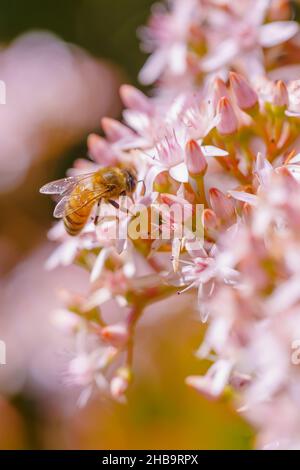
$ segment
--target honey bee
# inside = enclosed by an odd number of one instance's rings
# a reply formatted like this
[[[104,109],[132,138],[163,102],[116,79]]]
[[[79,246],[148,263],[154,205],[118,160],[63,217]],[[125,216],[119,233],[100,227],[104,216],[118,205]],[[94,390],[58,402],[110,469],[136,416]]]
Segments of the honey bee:
[[[106,167],[91,173],[75,176],[65,178],[48,183],[41,188],[40,192],[44,194],[57,194],[62,197],[55,208],[53,215],[58,218],[63,218],[65,228],[68,234],[74,236],[78,235],[84,227],[96,202],[100,205],[101,200],[111,203],[114,207],[119,208],[119,204],[116,200],[121,196],[130,195],[136,190],[137,179],[133,169],[113,167]],[[95,224],[97,224],[98,218],[98,213],[95,219]]]

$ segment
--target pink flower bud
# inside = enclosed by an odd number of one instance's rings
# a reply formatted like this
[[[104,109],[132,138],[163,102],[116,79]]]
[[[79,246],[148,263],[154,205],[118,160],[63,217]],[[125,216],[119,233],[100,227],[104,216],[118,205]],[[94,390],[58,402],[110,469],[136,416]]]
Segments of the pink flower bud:
[[[132,136],[132,131],[127,127],[118,121],[114,119],[106,117],[101,119],[101,124],[103,129],[108,139],[112,142],[113,142]]]
[[[128,383],[121,377],[114,377],[111,381],[110,388],[111,394],[114,399],[118,401],[124,401],[124,395],[127,389],[128,385]]]
[[[217,113],[220,114],[220,120],[218,124],[217,123],[217,128],[218,132],[222,135],[228,135],[233,134],[237,131],[238,127],[238,121],[233,109],[232,105],[227,97],[224,97],[219,100],[217,108]]]
[[[125,324],[123,323],[119,323],[115,324],[106,326],[101,329],[101,337],[112,345],[116,347],[121,347],[125,345],[127,343],[128,339],[128,330]]]
[[[202,214],[202,220],[203,226],[205,230],[216,229],[216,228],[218,225],[218,221],[216,215],[214,211],[210,209],[204,209],[204,210]]]
[[[152,110],[151,103],[149,99],[146,95],[136,88],[130,85],[125,84],[120,87],[120,95],[122,100],[124,104],[127,108],[139,111],[147,114],[151,114]]]
[[[213,88],[213,105],[215,110],[221,98],[226,97],[228,98],[229,96],[227,88],[225,83],[221,78],[217,77],[214,81]]]
[[[124,402],[126,400],[125,399],[124,395],[127,390],[130,381],[131,375],[130,371],[127,367],[123,367],[118,370],[116,374],[112,379],[110,385],[110,389],[112,397],[118,401]]]
[[[177,224],[181,225],[183,220],[185,221],[189,219],[189,218],[193,216],[193,205],[189,203],[186,199],[170,194],[166,193],[161,193],[160,196],[161,202],[169,207],[170,209],[165,208],[161,206],[162,213],[165,218],[166,223],[168,222],[171,224]]]
[[[106,140],[102,137],[92,133],[88,137],[87,141],[88,151],[89,155],[93,158],[93,160],[97,162],[114,164],[114,159],[112,155],[112,152],[109,145]]]
[[[232,198],[226,195],[216,188],[211,188],[209,192],[210,198],[210,203],[213,210],[217,216],[224,221],[230,222],[234,218],[235,214],[235,206],[234,202]]]
[[[206,236],[208,239],[215,240],[218,238],[218,230],[219,222],[217,217],[213,210],[209,209],[204,209],[203,213],[202,214],[202,221],[203,227],[205,231]]]
[[[103,138],[96,134],[92,133],[88,135],[87,141],[87,145],[90,151],[92,151],[94,147],[98,146],[99,141],[101,147],[103,143],[103,146],[107,145],[107,144]]]
[[[256,93],[243,76],[234,72],[230,72],[230,83],[237,101],[238,106],[243,110],[247,110],[255,106],[258,102],[258,97]]]
[[[207,164],[206,159],[201,149],[201,148],[195,140],[190,140],[186,145],[185,160],[188,170],[191,175],[202,175],[206,172],[207,168]]]
[[[168,205],[170,208],[176,204],[177,206],[182,208],[187,204],[188,204],[186,200],[182,198],[172,194],[166,193],[161,193],[160,196],[161,202],[164,204]]]
[[[276,106],[284,107],[288,107],[289,105],[289,97],[287,88],[285,84],[282,80],[278,80],[276,83],[274,93],[274,99],[273,101]]]

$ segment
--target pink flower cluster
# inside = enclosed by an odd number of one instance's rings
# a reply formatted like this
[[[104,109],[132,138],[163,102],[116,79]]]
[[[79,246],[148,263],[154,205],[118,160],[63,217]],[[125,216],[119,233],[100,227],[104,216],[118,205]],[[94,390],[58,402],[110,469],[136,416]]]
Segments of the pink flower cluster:
[[[171,208],[173,204],[202,205],[203,240],[192,241],[172,236],[167,240],[148,237],[120,240],[107,236],[110,226],[117,222],[113,215],[102,218],[96,227],[91,220],[77,237],[68,236],[60,222],[49,234],[60,244],[48,261],[48,268],[77,262],[90,273],[90,289],[85,296],[65,294],[65,307],[55,313],[55,323],[74,336],[77,351],[68,368],[69,381],[84,387],[80,398],[82,405],[96,389],[109,394],[122,402],[132,378],[132,363],[136,323],[149,305],[189,289],[194,292],[200,320],[208,323],[205,338],[196,354],[212,362],[205,376],[187,377],[186,382],[207,397],[217,399],[230,387],[237,407],[257,428],[257,447],[300,448],[299,404],[300,370],[293,360],[293,347],[300,338],[300,184],[300,119],[300,80],[271,80],[270,75],[279,64],[284,77],[292,64],[297,66],[298,24],[290,19],[290,2],[283,0],[173,0],[164,5],[155,6],[148,26],[140,30],[145,49],[152,53],[139,77],[145,83],[156,81],[155,94],[151,98],[129,85],[122,85],[120,93],[125,106],[122,123],[106,117],[101,121],[105,137],[93,134],[87,139],[90,161],[78,160],[70,173],[82,173],[107,166],[133,166],[144,185],[138,185],[132,205],[142,203],[148,211],[159,202]],[[133,212],[119,213],[120,224],[136,216]],[[119,309],[119,318],[113,322],[109,314],[113,305]],[[166,214],[167,223],[174,228],[174,221]]]

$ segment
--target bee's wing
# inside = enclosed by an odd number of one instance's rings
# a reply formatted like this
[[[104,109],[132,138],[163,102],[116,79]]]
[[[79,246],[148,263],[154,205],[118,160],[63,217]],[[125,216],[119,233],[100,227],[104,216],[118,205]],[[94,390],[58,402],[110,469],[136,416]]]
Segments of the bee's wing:
[[[94,203],[106,194],[110,192],[111,188],[103,189],[105,188],[94,191],[90,191],[88,195],[83,202],[81,194],[75,195],[70,194],[63,196],[56,206],[53,215],[58,218],[64,217],[73,213],[81,209],[86,206]],[[72,199],[73,207],[67,207],[68,203]],[[77,204],[75,203],[77,199]]]
[[[84,184],[88,183],[90,179],[94,174],[96,172],[93,172],[70,177],[64,178],[50,182],[40,188],[40,193],[45,194],[56,194],[61,195],[66,194],[70,192],[74,189],[76,185],[82,182]]]

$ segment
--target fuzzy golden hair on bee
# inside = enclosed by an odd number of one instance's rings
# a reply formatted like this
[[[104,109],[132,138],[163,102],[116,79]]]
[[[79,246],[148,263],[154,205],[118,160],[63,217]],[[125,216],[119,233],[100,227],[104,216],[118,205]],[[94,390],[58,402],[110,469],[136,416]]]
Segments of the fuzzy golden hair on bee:
[[[74,236],[79,234],[86,224],[96,203],[99,205],[102,200],[111,203],[114,207],[118,207],[117,199],[121,196],[131,196],[136,189],[137,181],[136,172],[131,168],[105,167],[94,172],[81,175],[68,177],[48,183],[41,188],[40,192],[44,194],[60,195],[60,199],[54,210],[54,216],[58,218],[63,218],[65,227],[68,234]],[[96,215],[96,222],[98,220]]]

